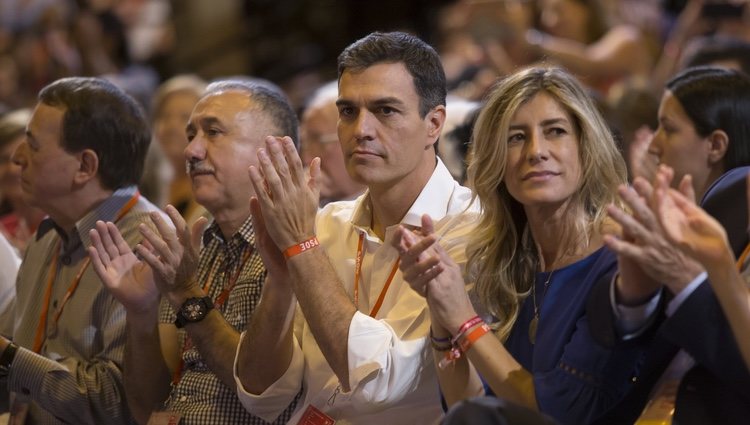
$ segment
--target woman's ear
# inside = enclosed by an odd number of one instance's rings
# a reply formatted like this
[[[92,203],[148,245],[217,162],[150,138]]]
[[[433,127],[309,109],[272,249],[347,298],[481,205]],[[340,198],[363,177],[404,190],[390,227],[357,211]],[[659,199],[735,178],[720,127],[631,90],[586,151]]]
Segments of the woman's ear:
[[[708,137],[707,140],[709,144],[708,158],[710,165],[715,165],[721,163],[726,155],[728,148],[729,138],[725,131],[718,129],[712,132]]]

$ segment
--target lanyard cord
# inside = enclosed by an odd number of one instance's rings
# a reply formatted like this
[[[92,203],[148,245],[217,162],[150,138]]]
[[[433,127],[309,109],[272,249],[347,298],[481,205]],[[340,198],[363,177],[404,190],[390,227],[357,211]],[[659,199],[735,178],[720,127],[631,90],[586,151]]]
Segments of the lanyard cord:
[[[221,309],[227,300],[237,281],[242,270],[254,251],[253,245],[248,245],[248,248],[246,248],[241,261],[238,267],[214,302],[214,308],[218,310]],[[172,383],[173,387],[177,385],[181,379],[184,368],[184,354],[193,347],[192,341],[186,333],[178,365],[173,374],[172,379]],[[210,271],[203,288],[205,294],[208,290],[211,283],[219,262],[215,262]]]
[[[46,332],[50,301],[54,282],[58,270],[58,255],[61,245],[61,241],[59,238],[53,252],[53,256],[48,273],[48,277],[43,304],[43,309],[40,315],[35,335],[33,350],[36,353],[40,353],[47,336]],[[59,308],[53,319],[53,327],[56,328],[60,317],[66,304],[72,297],[77,289],[83,274],[90,262],[90,257],[87,256],[84,260],[82,265],[66,292],[63,298]],[[125,215],[129,212],[138,201],[140,195],[137,191],[130,199],[118,212],[114,221],[116,223]]]
[[[363,246],[365,234],[362,231],[359,236],[358,247],[355,263],[354,294],[354,302],[357,309],[359,305],[359,283],[364,255]],[[369,316],[374,318],[377,314],[382,305],[387,292],[398,269],[400,258],[398,258],[393,265],[390,273],[378,298],[369,315]]]

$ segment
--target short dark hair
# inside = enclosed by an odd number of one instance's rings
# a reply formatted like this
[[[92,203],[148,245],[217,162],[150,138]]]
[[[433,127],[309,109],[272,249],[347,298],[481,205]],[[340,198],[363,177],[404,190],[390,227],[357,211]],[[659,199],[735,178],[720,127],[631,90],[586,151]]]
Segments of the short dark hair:
[[[293,110],[287,97],[279,87],[270,81],[256,78],[220,80],[210,83],[201,98],[207,97],[225,91],[238,91],[246,93],[258,106],[258,110],[268,115],[277,129],[282,135],[291,137],[296,147],[299,148],[298,128],[299,124],[297,116]]]
[[[379,63],[403,63],[409,73],[413,78],[414,85],[420,100],[419,105],[420,115],[423,119],[429,111],[439,105],[446,105],[446,79],[442,64],[436,51],[429,45],[415,36],[401,32],[374,32],[348,46],[338,57],[338,81],[346,70],[362,70]]]
[[[97,154],[99,161],[98,175],[103,187],[112,190],[138,183],[143,172],[144,162],[151,138],[148,121],[143,110],[135,100],[110,82],[101,78],[79,77],[61,78],[43,88],[38,95],[38,101],[46,105],[64,109],[60,142],[63,149],[72,154],[90,148]]]
[[[741,166],[750,165],[750,76],[738,71],[718,67],[703,66],[685,69],[667,83],[666,87],[679,102],[692,122],[698,135],[705,138],[715,130],[722,130],[728,135],[729,141],[726,154],[723,159],[724,171]]]

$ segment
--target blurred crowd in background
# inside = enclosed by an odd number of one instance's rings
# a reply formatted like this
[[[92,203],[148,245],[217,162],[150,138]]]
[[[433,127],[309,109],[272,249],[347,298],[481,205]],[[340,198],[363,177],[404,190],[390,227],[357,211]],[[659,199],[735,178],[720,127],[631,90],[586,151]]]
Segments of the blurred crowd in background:
[[[464,174],[463,158],[470,135],[470,123],[487,90],[499,77],[536,62],[559,64],[579,77],[591,89],[627,157],[631,142],[649,136],[656,126],[658,100],[665,81],[687,65],[715,63],[747,71],[750,67],[750,8],[745,0],[382,0],[378,2],[327,0],[0,0],[0,229],[20,249],[44,214],[21,204],[18,171],[9,158],[22,137],[37,92],[48,83],[65,76],[105,76],[139,100],[152,118],[154,141],[142,191],[161,206],[172,202],[185,216],[196,217],[204,213],[191,199],[189,180],[184,177],[185,122],[206,82],[228,76],[269,79],[282,87],[300,114],[315,91],[336,78],[336,56],[349,43],[375,30],[405,30],[435,45],[442,58],[449,85],[448,124],[439,151],[450,171],[461,181]]]

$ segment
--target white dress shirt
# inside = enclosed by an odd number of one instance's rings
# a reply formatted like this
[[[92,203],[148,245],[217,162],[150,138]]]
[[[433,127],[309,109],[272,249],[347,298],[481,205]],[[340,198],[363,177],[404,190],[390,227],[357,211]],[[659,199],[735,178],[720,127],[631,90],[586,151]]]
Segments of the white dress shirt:
[[[355,261],[360,233],[365,233],[358,309],[349,326],[348,353],[350,393],[340,391],[338,379],[327,363],[299,309],[296,318],[293,357],[289,367],[282,377],[259,395],[250,394],[242,386],[235,371],[239,397],[248,411],[269,421],[274,419],[289,405],[302,386],[305,390],[290,424],[296,424],[310,403],[331,417],[339,424],[434,424],[442,415],[439,389],[428,338],[430,321],[425,300],[410,288],[403,279],[400,271],[396,273],[379,311],[373,319],[368,315],[375,304],[398,256],[396,249],[378,238],[370,228],[372,215],[368,191],[356,200],[331,203],[319,212],[316,223],[317,235],[347,292],[353,297]],[[413,228],[421,227],[421,216],[428,213],[435,222],[435,232],[441,236],[441,244],[462,268],[466,262],[465,247],[468,236],[477,217],[478,207],[470,204],[471,192],[454,180],[439,159],[435,171],[410,209],[400,223]],[[397,225],[386,228],[385,241],[391,241]]]

